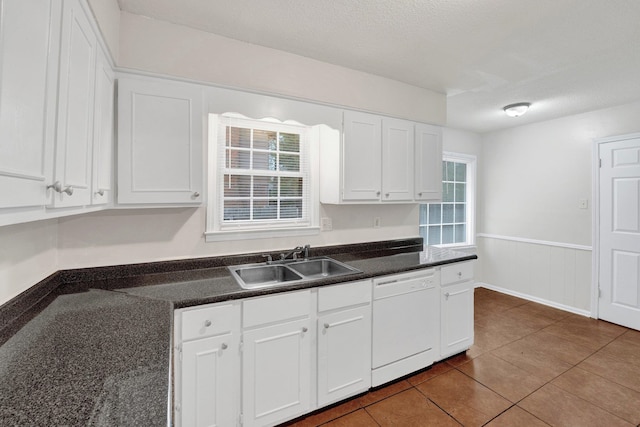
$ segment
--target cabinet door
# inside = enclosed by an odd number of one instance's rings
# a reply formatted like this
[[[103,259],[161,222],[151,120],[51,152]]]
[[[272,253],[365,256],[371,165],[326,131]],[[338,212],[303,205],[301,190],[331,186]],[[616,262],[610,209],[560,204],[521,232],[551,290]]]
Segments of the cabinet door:
[[[441,355],[443,358],[463,351],[467,349],[473,344],[474,338],[474,313],[473,282],[469,281],[454,285],[446,286],[441,289]]]
[[[342,199],[346,201],[375,201],[380,200],[381,190],[381,118],[373,115],[349,111],[345,111],[343,124],[344,134],[342,163],[343,189]]]
[[[272,425],[305,413],[310,409],[310,382],[311,378],[310,361],[311,340],[309,318],[244,332],[243,368],[243,420],[245,426],[259,426]]]
[[[324,406],[360,392],[366,391],[371,386],[371,305],[364,306],[320,316],[318,322],[318,406]]]
[[[0,0],[0,195],[0,208],[43,206],[46,202],[46,188],[52,177],[58,56],[61,2],[56,0]]]
[[[55,181],[60,183],[60,191],[54,194],[53,206],[58,207],[80,206],[90,204],[91,199],[93,123],[95,67],[97,41],[87,16],[79,0],[68,0],[64,2],[61,44],[58,114],[58,128],[56,142]]]
[[[414,126],[412,122],[401,120],[384,118],[382,122],[383,133],[382,138],[382,201],[409,201],[413,199],[414,175]]]
[[[184,343],[182,347],[181,382],[181,397],[180,420],[182,426],[231,426],[236,424],[237,418],[237,408],[235,404],[235,384],[239,376],[237,348],[232,351],[231,344],[231,334],[226,334],[209,338],[201,339]]]
[[[121,78],[118,83],[118,204],[164,204],[197,205],[203,201],[203,123],[202,90],[198,86],[157,80]]]
[[[442,163],[443,159],[442,150],[442,136],[440,127],[422,124],[417,124],[415,128],[415,195],[414,197],[416,201],[427,200],[440,200],[442,197]]]
[[[95,99],[93,155],[92,204],[104,204],[110,200],[111,190],[112,170],[114,115],[114,78],[113,71],[103,52],[99,48],[96,64]]]

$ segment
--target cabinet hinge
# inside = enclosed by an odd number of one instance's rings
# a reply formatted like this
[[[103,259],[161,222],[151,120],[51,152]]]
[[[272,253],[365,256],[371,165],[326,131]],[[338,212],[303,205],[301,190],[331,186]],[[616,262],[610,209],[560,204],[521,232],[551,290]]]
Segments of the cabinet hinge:
[[[238,421],[239,419],[239,425],[242,426],[243,424],[243,414],[241,414],[243,413],[239,414]]]
[[[601,298],[602,298],[602,292],[600,286],[598,289],[598,297]]]
[[[599,162],[599,166],[601,169],[602,165],[602,160],[600,157]]]
[[[179,403],[175,403],[174,406],[174,411],[176,412],[180,412],[181,410],[181,404]]]

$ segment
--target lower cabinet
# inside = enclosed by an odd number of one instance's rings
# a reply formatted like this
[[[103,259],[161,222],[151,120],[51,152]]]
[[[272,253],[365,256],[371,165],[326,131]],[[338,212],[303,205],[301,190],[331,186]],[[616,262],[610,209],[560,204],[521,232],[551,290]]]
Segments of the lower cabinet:
[[[465,350],[473,344],[473,262],[463,262],[432,269],[323,287],[176,310],[175,315],[175,391],[174,420],[176,426],[274,426],[357,394]],[[395,355],[392,359],[379,360],[387,344]],[[425,343],[415,350],[413,346],[417,336]],[[402,347],[408,350],[397,355],[396,347]],[[376,287],[376,305],[373,301],[373,283]],[[420,331],[417,335],[407,331]],[[381,335],[389,338],[381,341]],[[372,346],[377,354],[372,355]]]
[[[239,397],[240,393],[240,302],[217,304],[177,310],[175,314],[175,359],[174,378],[175,382],[174,405],[174,421],[176,426],[233,426],[237,424],[240,407]]]
[[[318,316],[317,323],[318,345],[317,392],[318,408],[370,389],[371,383],[371,282],[367,280],[354,283],[323,288],[318,290]]]
[[[469,261],[445,266],[441,269],[441,304],[440,332],[441,340],[440,344],[441,358],[448,357],[466,350],[474,343],[474,294],[473,271],[473,261]]]

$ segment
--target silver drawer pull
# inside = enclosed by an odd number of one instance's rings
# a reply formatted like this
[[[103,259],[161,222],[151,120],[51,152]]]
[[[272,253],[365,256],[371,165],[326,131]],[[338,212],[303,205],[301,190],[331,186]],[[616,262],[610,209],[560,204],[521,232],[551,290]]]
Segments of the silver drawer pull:
[[[331,326],[330,325],[329,323],[324,323],[324,328],[327,329]]]
[[[462,272],[459,272],[457,273],[458,277],[462,277]]]
[[[303,327],[302,330],[303,333],[305,333],[309,330],[308,329],[307,327]]]
[[[221,349],[224,350],[225,350],[229,347],[228,346],[226,343],[222,343],[221,345]]]
[[[207,319],[208,320],[205,320],[204,325],[205,327],[209,327],[213,324],[212,323],[211,321]]]

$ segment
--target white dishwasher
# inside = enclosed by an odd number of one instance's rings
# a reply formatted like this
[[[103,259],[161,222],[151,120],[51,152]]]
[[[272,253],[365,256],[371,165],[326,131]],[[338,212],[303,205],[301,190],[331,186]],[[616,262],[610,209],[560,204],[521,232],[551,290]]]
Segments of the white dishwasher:
[[[439,354],[438,346],[439,340],[439,270],[433,268],[378,278],[373,280],[372,333],[372,386],[377,386],[430,365],[434,362]]]

